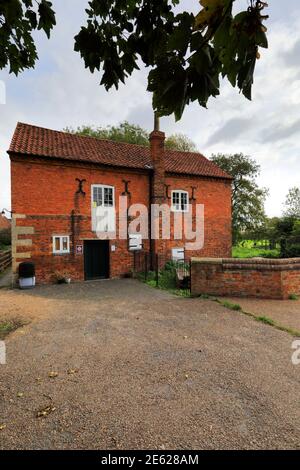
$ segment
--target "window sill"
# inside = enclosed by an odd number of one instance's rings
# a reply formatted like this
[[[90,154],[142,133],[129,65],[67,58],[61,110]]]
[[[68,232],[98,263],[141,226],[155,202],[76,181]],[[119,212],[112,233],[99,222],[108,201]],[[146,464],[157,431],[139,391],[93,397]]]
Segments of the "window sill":
[[[189,211],[189,209],[184,210],[176,209],[173,207],[171,207],[171,212],[182,213],[188,213]]]

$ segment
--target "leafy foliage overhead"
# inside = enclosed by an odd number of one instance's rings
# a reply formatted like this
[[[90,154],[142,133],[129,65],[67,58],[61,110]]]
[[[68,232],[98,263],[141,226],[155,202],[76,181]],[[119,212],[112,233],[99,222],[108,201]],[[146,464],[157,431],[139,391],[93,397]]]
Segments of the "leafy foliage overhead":
[[[267,47],[266,28],[262,22],[268,17],[262,13],[267,4],[259,0],[250,0],[248,8],[234,16],[232,12],[235,0],[200,0],[201,10],[198,15],[188,12],[176,13],[175,5],[179,4],[179,0],[91,0],[87,12],[88,18],[87,23],[75,38],[75,50],[80,52],[86,67],[92,71],[99,70],[103,71],[101,83],[108,90],[113,86],[118,87],[143,62],[150,70],[148,77],[148,90],[153,93],[153,108],[160,115],[169,115],[174,113],[177,120],[181,118],[185,106],[195,100],[202,106],[206,107],[208,99],[219,95],[220,77],[227,77],[231,84],[238,87],[247,98],[251,100],[251,91],[256,60],[260,57],[258,48]]]
[[[52,2],[45,0],[1,0],[0,5],[0,70],[8,65],[10,73],[15,73],[16,75],[23,70],[34,67],[36,61],[38,57],[36,48],[32,34],[34,30],[43,30],[49,39],[51,30],[56,23],[55,14],[52,8]]]
[[[220,94],[220,78],[227,77],[233,87],[237,86],[247,98],[251,100],[251,92],[256,61],[260,56],[259,47],[267,48],[266,28],[263,23],[268,17],[262,13],[267,4],[261,0],[245,0],[245,10],[233,15],[234,0],[200,0],[200,12],[196,15],[188,11],[179,12],[179,0],[89,0],[87,10],[87,21],[75,38],[75,50],[79,52],[87,68],[92,72],[98,71],[102,73],[101,83],[108,91],[112,86],[117,87],[142,64],[149,68],[148,81],[148,89],[153,95],[153,107],[159,116],[174,114],[179,121],[187,104],[196,100],[202,106],[206,107],[209,98]],[[25,69],[34,67],[37,57],[37,52],[33,37],[34,30],[43,30],[48,36],[55,23],[55,15],[50,0],[0,0],[0,69],[8,66],[10,71],[16,74]]]

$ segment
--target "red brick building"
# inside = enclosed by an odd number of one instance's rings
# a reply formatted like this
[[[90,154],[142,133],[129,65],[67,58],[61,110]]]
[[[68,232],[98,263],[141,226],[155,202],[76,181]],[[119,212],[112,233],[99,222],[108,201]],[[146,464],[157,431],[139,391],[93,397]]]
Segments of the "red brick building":
[[[37,283],[54,282],[56,271],[68,271],[72,280],[79,280],[121,276],[131,272],[134,267],[134,254],[137,248],[149,254],[158,253],[167,260],[177,256],[183,256],[188,260],[191,256],[210,257],[231,257],[231,178],[213,163],[200,154],[166,150],[164,146],[164,133],[154,130],[150,136],[150,147],[95,139],[18,123],[9,150],[11,165],[13,271],[17,272],[18,264],[25,260],[33,261],[36,267]],[[137,234],[130,240],[119,239],[118,228],[121,223],[129,224],[132,218],[131,212],[121,213],[118,200],[121,195],[126,195],[129,205],[142,204],[149,208],[152,203],[166,204],[171,207],[171,212],[193,212],[195,204],[204,204],[204,245],[200,250],[183,252],[186,239],[173,239],[174,225],[171,221],[171,238],[167,240],[152,240],[151,236],[142,238]],[[98,240],[93,221],[93,210],[102,205],[115,208],[116,239]],[[151,223],[149,219],[149,236],[151,232]]]

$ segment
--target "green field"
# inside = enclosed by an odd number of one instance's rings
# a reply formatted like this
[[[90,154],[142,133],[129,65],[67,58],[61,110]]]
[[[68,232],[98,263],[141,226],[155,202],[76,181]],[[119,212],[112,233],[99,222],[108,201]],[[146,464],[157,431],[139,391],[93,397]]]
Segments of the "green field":
[[[280,252],[279,248],[271,250],[266,248],[265,244],[257,245],[255,247],[255,242],[250,240],[246,240],[248,241],[242,242],[238,245],[234,246],[232,250],[232,256],[235,258],[251,258],[256,257],[273,258],[277,258],[280,256]]]

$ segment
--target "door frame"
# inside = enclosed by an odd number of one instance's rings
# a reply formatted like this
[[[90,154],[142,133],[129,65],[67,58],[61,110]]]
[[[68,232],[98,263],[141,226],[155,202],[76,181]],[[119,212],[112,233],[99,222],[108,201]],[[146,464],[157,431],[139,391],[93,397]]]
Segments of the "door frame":
[[[83,261],[84,279],[85,281],[100,280],[105,280],[110,279],[111,272],[110,267],[110,240],[102,240],[91,238],[87,239],[83,239]],[[97,242],[101,243],[105,242],[107,245],[107,276],[108,277],[87,279],[86,268],[86,258],[85,256],[87,243],[89,243],[90,242]]]

